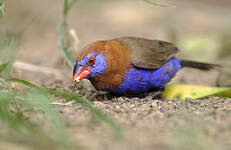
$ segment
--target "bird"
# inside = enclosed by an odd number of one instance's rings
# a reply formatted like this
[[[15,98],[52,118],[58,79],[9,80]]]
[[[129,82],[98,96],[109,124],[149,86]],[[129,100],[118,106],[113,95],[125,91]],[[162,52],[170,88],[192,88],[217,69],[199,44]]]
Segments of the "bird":
[[[89,44],[80,51],[74,63],[73,76],[73,81],[76,83],[84,79],[88,79],[97,90],[106,91],[115,95],[128,96],[135,96],[154,91],[163,90],[165,86],[176,74],[180,70],[185,67],[189,67],[204,70],[209,70],[218,66],[215,64],[204,63],[180,59],[175,56],[179,50],[173,43],[159,40],[155,40],[136,37],[119,37],[114,39],[104,40],[99,40]]]

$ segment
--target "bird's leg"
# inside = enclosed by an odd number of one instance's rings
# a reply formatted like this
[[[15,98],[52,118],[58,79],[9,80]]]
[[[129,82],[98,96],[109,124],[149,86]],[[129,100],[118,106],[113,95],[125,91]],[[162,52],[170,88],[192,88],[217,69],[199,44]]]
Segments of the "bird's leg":
[[[154,91],[149,93],[148,96],[150,96],[154,99],[162,98],[162,95],[163,89],[159,89],[161,90]]]
[[[150,101],[158,99],[162,99],[162,95],[163,89],[157,89],[159,90],[155,89],[157,90],[153,90],[147,93],[140,95],[133,96],[131,97],[132,96],[126,97],[128,96],[122,96],[123,98],[124,99],[128,101],[136,101],[141,102]]]
[[[141,102],[150,101],[158,99],[162,99],[162,93],[164,89],[160,89],[152,91],[151,91],[144,97],[139,100]]]

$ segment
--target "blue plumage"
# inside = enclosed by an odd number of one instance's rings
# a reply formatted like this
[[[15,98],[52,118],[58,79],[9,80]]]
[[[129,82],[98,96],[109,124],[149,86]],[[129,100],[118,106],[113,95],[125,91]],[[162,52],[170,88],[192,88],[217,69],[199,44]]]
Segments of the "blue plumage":
[[[90,75],[85,78],[93,77],[97,74],[103,74],[105,69],[107,68],[106,59],[104,55],[102,53],[98,54],[97,53],[93,51],[92,53],[88,54],[85,58],[80,61],[76,63],[76,65],[81,66],[86,66],[89,58],[92,56],[95,56],[96,58],[96,60],[93,66],[92,67]]]
[[[134,94],[134,95],[149,91],[150,89],[155,88],[159,89],[164,88],[165,84],[170,81],[173,76],[181,69],[181,63],[180,59],[172,58],[158,69],[152,70],[136,68],[132,66],[125,75],[124,80],[117,88],[111,88],[113,89],[108,88],[106,89],[113,93],[121,95],[129,95]]]

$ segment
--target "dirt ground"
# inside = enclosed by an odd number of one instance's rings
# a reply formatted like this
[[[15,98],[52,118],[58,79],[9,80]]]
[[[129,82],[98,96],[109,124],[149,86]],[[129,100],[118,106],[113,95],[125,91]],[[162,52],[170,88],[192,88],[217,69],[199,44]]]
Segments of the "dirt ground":
[[[21,36],[21,40],[16,61],[17,64],[14,69],[17,77],[24,79],[36,84],[51,87],[60,87],[71,90],[93,101],[94,106],[106,113],[118,123],[122,129],[120,137],[115,136],[111,128],[104,124],[99,124],[92,118],[88,111],[84,110],[80,105],[74,103],[67,106],[57,106],[57,108],[68,127],[69,133],[72,140],[77,142],[87,149],[102,150],[130,150],[128,149],[138,150],[142,149],[147,150],[213,150],[229,150],[231,146],[231,99],[227,98],[209,97],[198,100],[188,99],[184,101],[176,100],[156,99],[150,96],[146,97],[140,103],[140,98],[112,97],[94,91],[82,83],[75,86],[72,81],[72,72],[63,64],[57,48],[57,39],[56,28],[60,20],[61,7],[62,3],[59,1],[37,1],[31,2],[28,0],[16,5],[18,0],[6,1],[6,8],[11,8],[6,15],[1,28],[13,32],[26,26]],[[119,36],[130,35],[151,38],[170,40],[176,42],[182,50],[181,55],[190,59],[219,63],[230,64],[230,57],[219,58],[219,44],[213,43],[202,52],[190,51],[183,49],[191,47],[186,44],[182,45],[186,40],[196,36],[212,41],[217,40],[221,33],[230,35],[230,1],[221,1],[220,3],[203,1],[204,2],[172,1],[169,8],[158,8],[144,4],[133,4],[127,1],[122,5],[116,2],[98,2],[87,3],[80,1],[74,8],[70,15],[69,26],[77,31],[80,41],[78,49],[87,43],[99,39],[107,39]],[[187,68],[180,71],[170,83],[196,84],[212,86],[216,85],[219,74],[216,70],[205,72]],[[39,68],[32,70],[19,62],[23,62]],[[125,19],[120,18],[121,14],[112,12],[122,12],[128,8],[127,14],[123,14]],[[144,14],[132,14],[134,7]],[[55,102],[63,102],[63,99],[54,99]],[[172,2],[177,8],[172,8]],[[51,7],[55,3],[56,7]],[[35,20],[31,19],[36,16]]]

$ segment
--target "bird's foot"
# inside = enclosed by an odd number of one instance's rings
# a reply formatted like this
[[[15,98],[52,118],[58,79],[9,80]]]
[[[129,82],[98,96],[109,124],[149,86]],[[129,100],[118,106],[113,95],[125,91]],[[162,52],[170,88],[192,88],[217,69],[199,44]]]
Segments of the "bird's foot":
[[[136,101],[140,102],[151,101],[158,99],[162,99],[162,90],[157,90],[159,91],[154,91],[147,93],[144,95],[132,97],[129,97],[123,96],[123,100],[124,99],[128,101]]]

